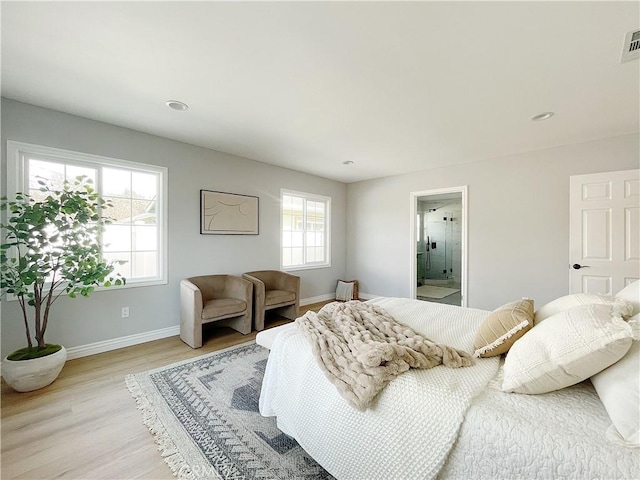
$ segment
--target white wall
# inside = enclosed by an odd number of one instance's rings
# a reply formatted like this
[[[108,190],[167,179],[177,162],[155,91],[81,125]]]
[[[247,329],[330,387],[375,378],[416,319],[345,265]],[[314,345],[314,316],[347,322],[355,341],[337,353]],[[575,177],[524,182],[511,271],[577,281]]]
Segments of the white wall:
[[[378,295],[405,296],[409,294],[410,245],[409,230],[410,192],[464,185],[469,185],[469,306],[490,309],[521,296],[533,297],[538,305],[568,292],[569,175],[638,168],[640,164],[639,135],[629,135],[467,164],[346,185],[317,177],[70,115],[2,99],[2,191],[6,191],[6,139],[26,142],[169,167],[169,281],[167,285],[98,292],[88,299],[61,299],[54,310],[47,340],[73,347],[178,325],[178,282],[183,277],[214,272],[239,273],[249,270],[279,267],[279,192],[281,187],[332,196],[332,268],[301,271],[303,299],[334,293],[337,278],[358,278],[361,292]],[[199,190],[203,188],[260,196],[260,236],[199,236],[198,217]],[[1,345],[5,354],[24,344],[17,302],[2,302]],[[131,318],[120,319],[121,306],[130,306]]]
[[[9,100],[2,99],[2,191],[6,193],[6,140],[13,140],[168,167],[169,190],[168,285],[97,292],[87,299],[71,299],[62,297],[55,305],[47,335],[47,341],[61,343],[69,348],[179,325],[179,281],[185,277],[210,273],[240,274],[244,271],[279,268],[279,197],[281,187],[332,197],[332,267],[294,272],[301,277],[301,297],[305,299],[334,293],[337,279],[345,277],[346,185],[338,182],[94,121]],[[256,236],[199,235],[199,189],[217,190],[259,196],[260,234]],[[26,344],[18,304],[14,302],[2,302],[1,337],[2,352],[6,354]],[[120,319],[121,306],[130,306],[130,318]]]
[[[503,303],[524,297],[532,297],[538,306],[568,292],[569,276],[569,176],[573,175],[638,168],[640,164],[639,135],[635,134],[543,150],[501,158],[356,183],[348,185],[347,277],[359,279],[361,292],[374,295],[409,296],[410,246],[410,192],[469,185],[468,236],[468,306],[492,310]]]

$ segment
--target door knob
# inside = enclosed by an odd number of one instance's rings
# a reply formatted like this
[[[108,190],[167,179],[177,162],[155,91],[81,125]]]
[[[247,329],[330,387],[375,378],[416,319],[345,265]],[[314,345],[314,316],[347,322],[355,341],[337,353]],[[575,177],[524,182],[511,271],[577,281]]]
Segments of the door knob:
[[[589,266],[577,264],[577,263],[572,265],[572,268],[578,270],[582,268],[589,268]]]

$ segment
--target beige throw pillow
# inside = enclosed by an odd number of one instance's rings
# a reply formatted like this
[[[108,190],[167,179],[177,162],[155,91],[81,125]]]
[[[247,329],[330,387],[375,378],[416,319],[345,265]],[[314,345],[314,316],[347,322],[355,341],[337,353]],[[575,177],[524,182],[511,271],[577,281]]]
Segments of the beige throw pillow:
[[[517,339],[523,336],[533,325],[534,311],[533,300],[529,299],[522,299],[504,305],[495,310],[484,320],[476,334],[474,342],[475,357],[487,357],[496,356],[507,352]]]
[[[533,394],[550,392],[578,383],[594,375],[616,362],[626,354],[631,346],[633,334],[632,327],[622,319],[619,309],[611,305],[591,304],[578,306],[557,314],[537,325],[513,345],[506,357],[504,367],[503,391]]]

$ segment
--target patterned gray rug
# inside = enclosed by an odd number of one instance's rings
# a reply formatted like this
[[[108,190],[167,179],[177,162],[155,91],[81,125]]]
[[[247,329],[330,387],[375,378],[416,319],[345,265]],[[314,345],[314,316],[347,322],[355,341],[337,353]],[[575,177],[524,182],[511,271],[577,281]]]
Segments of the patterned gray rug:
[[[126,376],[126,384],[143,414],[143,420],[155,437],[162,455],[177,477],[183,479],[332,479],[330,475],[311,458],[295,441],[277,429],[275,419],[262,417],[257,410],[262,380],[267,360],[268,350],[252,342],[140,374]]]

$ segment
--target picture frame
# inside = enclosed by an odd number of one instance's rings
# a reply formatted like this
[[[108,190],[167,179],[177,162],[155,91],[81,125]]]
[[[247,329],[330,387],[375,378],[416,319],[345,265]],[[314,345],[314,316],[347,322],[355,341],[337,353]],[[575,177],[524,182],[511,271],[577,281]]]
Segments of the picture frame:
[[[254,196],[200,189],[200,234],[211,235],[259,235],[259,198]]]

